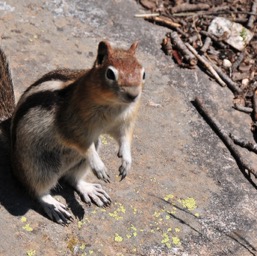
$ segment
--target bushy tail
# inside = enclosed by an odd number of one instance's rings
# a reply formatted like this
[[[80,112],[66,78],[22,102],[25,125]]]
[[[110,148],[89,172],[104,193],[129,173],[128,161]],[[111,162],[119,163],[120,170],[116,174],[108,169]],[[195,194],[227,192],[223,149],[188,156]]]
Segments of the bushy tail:
[[[4,53],[0,47],[0,122],[1,122],[10,118],[11,117],[14,110],[15,105],[15,101],[13,88],[13,84],[10,71],[9,68],[8,62]]]

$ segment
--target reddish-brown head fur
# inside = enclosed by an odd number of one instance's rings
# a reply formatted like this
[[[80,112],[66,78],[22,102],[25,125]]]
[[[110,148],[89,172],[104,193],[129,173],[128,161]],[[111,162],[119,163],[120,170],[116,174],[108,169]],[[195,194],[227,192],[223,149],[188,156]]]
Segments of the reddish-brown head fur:
[[[95,93],[95,97],[99,97],[99,100],[102,101],[104,96],[106,101],[110,101],[114,103],[130,103],[135,101],[140,96],[144,82],[145,78],[145,73],[144,68],[140,64],[135,56],[136,49],[138,44],[138,42],[133,43],[128,50],[116,48],[112,48],[109,42],[105,41],[99,42],[97,58],[95,62],[92,70],[92,74],[95,79],[96,83]]]

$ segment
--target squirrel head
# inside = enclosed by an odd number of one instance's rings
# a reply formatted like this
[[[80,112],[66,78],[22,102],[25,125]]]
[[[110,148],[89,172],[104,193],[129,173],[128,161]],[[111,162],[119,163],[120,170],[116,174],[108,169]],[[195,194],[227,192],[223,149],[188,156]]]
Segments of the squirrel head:
[[[98,80],[98,84],[101,84],[101,92],[105,96],[106,100],[109,100],[115,103],[124,103],[126,104],[134,102],[140,97],[145,80],[145,70],[138,61],[135,55],[138,42],[134,42],[129,49],[125,50],[126,49],[113,48],[108,41],[103,41],[99,43],[97,57],[93,69],[99,73]]]

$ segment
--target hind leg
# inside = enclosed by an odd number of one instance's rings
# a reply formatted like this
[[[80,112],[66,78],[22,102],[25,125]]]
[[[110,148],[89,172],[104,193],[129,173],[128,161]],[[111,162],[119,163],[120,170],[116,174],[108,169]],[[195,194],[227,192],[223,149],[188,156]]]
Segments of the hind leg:
[[[97,184],[89,183],[83,180],[90,169],[89,165],[87,164],[85,159],[78,164],[74,167],[68,171],[64,178],[78,193],[83,201],[87,204],[91,205],[91,203],[95,203],[97,206],[102,207],[110,205],[111,201],[109,195],[105,192],[100,184]]]

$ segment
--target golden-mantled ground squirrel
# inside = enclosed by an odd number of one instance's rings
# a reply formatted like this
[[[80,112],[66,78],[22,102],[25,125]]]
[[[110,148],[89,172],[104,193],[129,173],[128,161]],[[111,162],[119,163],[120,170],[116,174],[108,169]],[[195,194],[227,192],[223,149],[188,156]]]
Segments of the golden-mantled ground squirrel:
[[[56,186],[60,178],[64,178],[79,194],[84,202],[88,204],[92,202],[99,206],[106,206],[110,204],[111,200],[108,194],[102,189],[101,185],[88,183],[84,179],[88,170],[92,170],[97,178],[109,182],[108,172],[97,151],[100,143],[99,138],[100,134],[109,134],[116,139],[119,145],[118,156],[123,160],[119,170],[121,180],[125,178],[131,165],[131,142],[134,125],[145,78],[145,72],[135,56],[137,43],[133,43],[128,50],[113,48],[108,41],[99,42],[97,57],[92,68],[88,70],[77,70],[63,69],[53,71],[45,75],[29,87],[21,97],[14,111],[14,99],[11,78],[4,53],[0,50],[0,112],[2,120],[11,116],[11,157],[13,173],[38,200],[47,215],[53,220],[62,224],[69,222],[71,216],[66,207],[50,195],[50,190]]]

